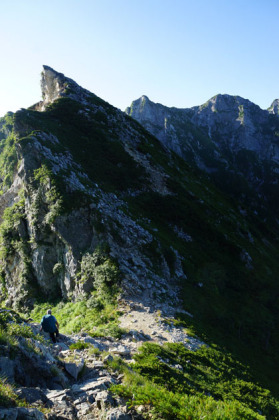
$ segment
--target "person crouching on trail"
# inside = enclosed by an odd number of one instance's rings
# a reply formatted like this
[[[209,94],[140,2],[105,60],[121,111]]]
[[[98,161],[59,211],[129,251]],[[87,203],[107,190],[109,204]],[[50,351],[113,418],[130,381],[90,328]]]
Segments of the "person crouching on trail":
[[[57,339],[59,335],[59,330],[58,332],[59,325],[55,317],[51,314],[51,310],[49,308],[46,315],[44,315],[41,321],[41,323],[40,332],[43,328],[44,331],[49,333],[50,337],[51,338],[53,343],[56,343],[56,339]]]

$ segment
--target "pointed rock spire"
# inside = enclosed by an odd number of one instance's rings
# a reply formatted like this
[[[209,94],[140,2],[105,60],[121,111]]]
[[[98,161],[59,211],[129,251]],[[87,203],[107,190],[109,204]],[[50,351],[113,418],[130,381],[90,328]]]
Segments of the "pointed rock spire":
[[[272,114],[274,114],[279,115],[279,99],[275,99],[272,103],[270,107],[269,109],[268,107],[268,111]]]
[[[48,66],[44,65],[43,68],[41,82],[41,86],[44,108],[58,98],[65,95],[65,91],[68,84],[67,82],[67,78],[61,73],[56,72],[55,70]]]
[[[36,105],[36,109],[40,111],[45,111],[46,107],[57,99],[66,96],[83,103],[86,103],[90,97],[95,96],[87,90],[78,85],[75,81],[67,77],[62,73],[58,72],[52,68],[46,65],[43,65],[43,70],[41,74],[41,88],[43,101]]]

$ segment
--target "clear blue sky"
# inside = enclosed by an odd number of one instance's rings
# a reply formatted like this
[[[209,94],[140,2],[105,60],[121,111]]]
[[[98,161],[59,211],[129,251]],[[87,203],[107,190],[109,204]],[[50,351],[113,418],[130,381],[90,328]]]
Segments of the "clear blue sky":
[[[43,63],[51,66],[117,107],[123,109],[144,93],[152,100],[169,106],[186,107],[202,104],[217,93],[226,93],[247,98],[264,108],[268,107],[275,98],[279,98],[278,70],[279,66],[279,0],[62,0],[2,0],[0,11],[0,117],[8,110],[14,111],[22,107],[27,107],[40,100],[40,74]]]

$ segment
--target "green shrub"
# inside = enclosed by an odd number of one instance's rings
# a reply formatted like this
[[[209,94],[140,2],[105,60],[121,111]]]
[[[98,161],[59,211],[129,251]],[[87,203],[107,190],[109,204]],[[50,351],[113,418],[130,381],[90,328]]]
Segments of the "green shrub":
[[[23,324],[10,323],[7,327],[7,332],[12,336],[22,337],[27,338],[31,338],[36,339],[37,337],[38,336],[34,334],[30,326]]]
[[[88,353],[90,354],[88,355],[93,355],[98,356],[102,353],[99,349],[98,347],[94,347],[93,344],[89,349]]]
[[[88,253],[84,254],[81,260],[81,265],[80,272],[78,275],[78,281],[84,291],[92,291],[87,303],[87,307],[98,310],[103,310],[106,304],[115,302],[115,298],[119,291],[120,272],[117,264],[108,254],[109,252],[106,248],[106,244],[100,244],[92,254]]]
[[[0,228],[0,252],[3,258],[12,253],[18,245],[23,239],[19,234],[18,227],[21,221],[26,217],[25,212],[25,201],[22,196],[19,201],[12,206],[5,209],[2,218],[2,222]]]
[[[77,349],[77,350],[81,350],[90,348],[90,344],[85,342],[79,341],[77,342],[72,344],[68,347],[72,350]]]
[[[13,181],[13,178],[16,167],[17,161],[17,157],[15,143],[16,145],[16,139],[15,135],[11,133],[7,138],[0,140],[0,176],[2,180],[0,184],[0,189],[5,192],[11,185]]]
[[[31,194],[32,200],[30,210],[32,217],[31,223],[38,228],[44,228],[49,225],[53,224],[55,220],[62,212],[63,205],[63,201],[61,196],[58,191],[54,177],[52,173],[44,163],[40,168],[34,170],[34,179],[33,184],[35,185],[31,189]],[[43,220],[40,220],[42,215],[44,216]]]

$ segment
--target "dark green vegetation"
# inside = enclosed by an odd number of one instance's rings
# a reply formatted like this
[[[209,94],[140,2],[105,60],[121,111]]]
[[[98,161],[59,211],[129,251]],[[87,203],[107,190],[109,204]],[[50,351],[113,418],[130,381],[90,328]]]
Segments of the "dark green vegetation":
[[[22,132],[28,135],[20,141],[23,145],[31,141],[34,136],[41,142],[40,133],[42,131],[57,136],[59,143],[49,144],[46,145],[55,153],[60,153],[66,150],[70,151],[76,163],[78,163],[89,178],[88,182],[88,186],[97,184],[107,191],[121,191],[140,186],[145,178],[145,172],[134,161],[124,149],[123,145],[117,140],[117,134],[114,125],[108,121],[108,118],[104,112],[85,111],[86,107],[77,102],[67,98],[63,98],[56,101],[48,107],[47,111],[43,112],[38,112],[30,110],[24,110],[16,113],[15,118],[16,123],[21,127]],[[113,108],[109,105],[109,112],[113,118],[115,112]],[[102,101],[102,105],[107,107],[105,102]],[[111,125],[111,132],[108,131]],[[92,103],[94,98],[92,95]]]
[[[200,171],[192,169],[181,159],[174,155],[165,157],[154,141],[149,134],[149,143],[139,146],[162,166],[171,177],[167,181],[167,185],[173,196],[163,196],[155,192],[145,192],[129,200],[130,209],[138,218],[146,229],[157,232],[153,242],[147,250],[154,263],[156,269],[160,271],[160,259],[163,254],[172,273],[176,259],[173,250],[177,250],[184,258],[182,262],[183,270],[188,279],[182,282],[184,308],[195,316],[193,318],[183,317],[187,325],[192,327],[200,337],[224,346],[245,362],[251,363],[265,386],[270,387],[279,392],[277,375],[279,340],[278,328],[279,314],[279,286],[277,276],[279,267],[278,258],[278,227],[267,217],[265,221],[250,208],[226,195],[215,187]]]
[[[149,221],[143,225],[151,230],[156,228],[158,241],[150,251],[158,260],[162,250],[169,250],[166,257],[172,269],[171,246],[184,256],[183,267],[188,279],[184,282],[185,294],[185,307],[197,317],[210,325],[221,327],[226,335],[233,335],[240,339],[245,337],[245,341],[256,342],[261,347],[267,349],[276,342],[276,325],[278,318],[278,284],[277,280],[278,262],[276,257],[278,250],[275,230],[246,208],[244,217],[242,212],[231,199],[225,197],[204,178],[190,172],[185,163],[176,158],[175,162],[181,171],[172,170],[172,175],[167,184],[173,196],[163,196],[155,192],[145,192],[129,201],[130,208],[138,218]],[[183,237],[183,233],[188,235]]]
[[[119,292],[119,270],[115,262],[106,254],[106,247],[100,246],[92,255],[85,254],[81,262],[81,270],[77,277],[79,282],[86,282],[90,283],[91,292],[87,294],[87,297],[81,296],[79,301],[73,302],[58,302],[50,301],[37,303],[31,313],[31,317],[39,323],[49,307],[52,307],[53,312],[59,321],[60,331],[67,334],[76,333],[82,331],[88,332],[92,337],[97,336],[110,336],[116,338],[120,338],[124,332],[118,325],[118,318],[120,314],[117,308],[117,299]]]
[[[132,370],[120,361],[116,360],[109,362],[111,369],[122,371],[125,375],[124,384],[118,385],[112,387],[113,392],[127,398],[130,406],[146,405],[149,409],[147,415],[153,412],[153,418],[176,419],[198,419],[202,418],[219,419],[274,419],[279,417],[279,406],[268,390],[256,385],[247,367],[238,362],[229,354],[225,355],[223,351],[217,348],[202,347],[196,352],[189,351],[181,344],[167,344],[162,347],[155,344],[145,344],[135,357],[136,363],[132,365]]]

